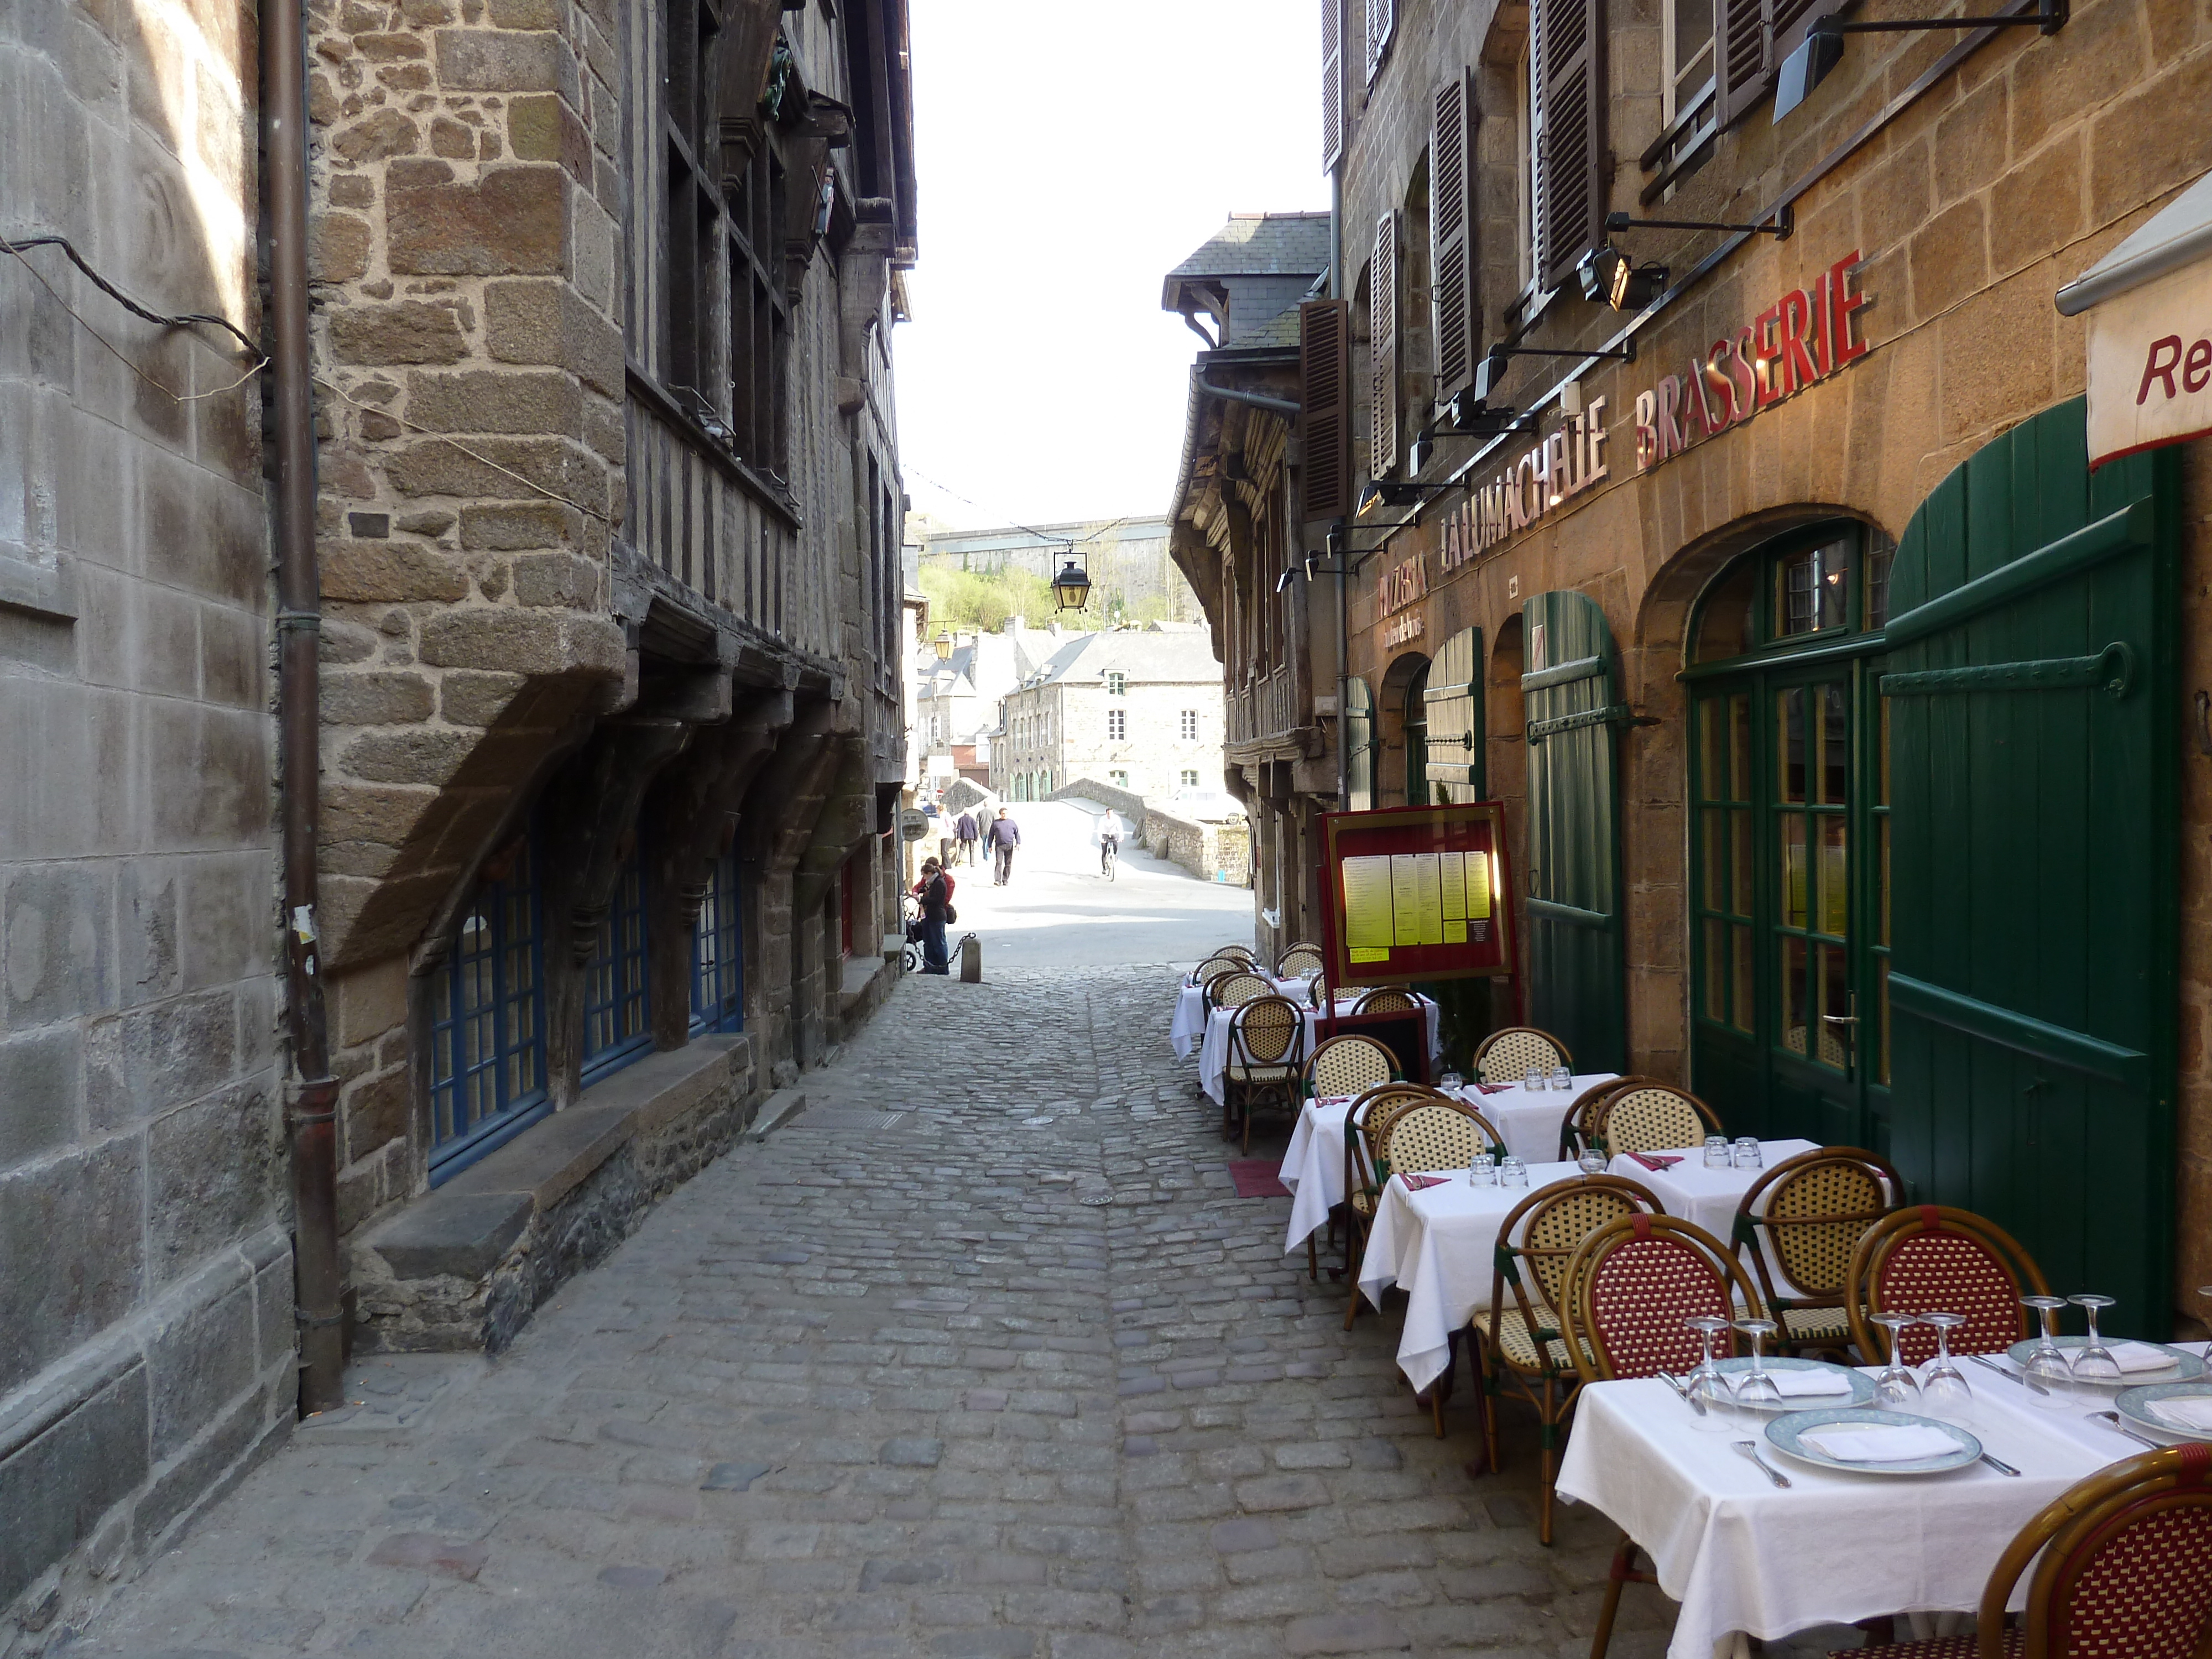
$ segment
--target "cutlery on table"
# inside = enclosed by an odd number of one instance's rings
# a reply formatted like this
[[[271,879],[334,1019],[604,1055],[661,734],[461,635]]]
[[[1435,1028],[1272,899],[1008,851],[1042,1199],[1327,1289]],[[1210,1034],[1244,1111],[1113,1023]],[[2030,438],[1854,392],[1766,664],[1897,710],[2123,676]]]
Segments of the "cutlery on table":
[[[1755,1464],[1765,1474],[1773,1485],[1779,1488],[1789,1489],[1793,1482],[1765,1462],[1759,1453],[1755,1442],[1748,1440],[1730,1442],[1733,1449]]]
[[[2104,1424],[2117,1432],[2151,1449],[2167,1449],[2164,1444],[2136,1432],[2125,1425],[2117,1413],[2112,1411],[2100,1411],[2084,1413],[2087,1418]]]
[[[2021,1471],[1997,1459],[1984,1450],[1980,1455],[1980,1461],[2005,1476],[2020,1477]]]
[[[2033,1392],[2041,1395],[2048,1395],[2050,1391],[2046,1387],[2030,1376],[2008,1370],[1986,1356],[1979,1354],[1972,1354],[1966,1357],[2012,1382],[2021,1384]]]
[[[1672,1374],[1663,1371],[1654,1373],[1672,1389],[1692,1409],[1696,1415],[1703,1417],[1708,1414],[1708,1409],[1705,1402],[1694,1395],[1682,1381]]]

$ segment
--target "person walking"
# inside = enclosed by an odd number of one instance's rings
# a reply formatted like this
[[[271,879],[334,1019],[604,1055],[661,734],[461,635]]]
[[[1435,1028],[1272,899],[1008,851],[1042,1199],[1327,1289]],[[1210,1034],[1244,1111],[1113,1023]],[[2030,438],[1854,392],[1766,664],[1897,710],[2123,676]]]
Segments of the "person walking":
[[[1102,875],[1105,873],[1109,856],[1118,859],[1122,838],[1130,832],[1127,822],[1110,805],[1095,823],[1093,838],[1100,850],[1100,869]]]
[[[977,844],[980,837],[979,827],[972,811],[963,811],[956,823],[956,836],[963,863],[971,867],[975,862]]]
[[[924,860],[918,890],[922,913],[923,974],[949,975],[949,956],[945,935],[951,896],[951,879],[945,872],[939,860],[932,857]]]
[[[994,857],[994,884],[1003,886],[1009,884],[1014,851],[1020,844],[1021,837],[1018,824],[1010,817],[1006,808],[1001,806],[991,823],[985,839]]]

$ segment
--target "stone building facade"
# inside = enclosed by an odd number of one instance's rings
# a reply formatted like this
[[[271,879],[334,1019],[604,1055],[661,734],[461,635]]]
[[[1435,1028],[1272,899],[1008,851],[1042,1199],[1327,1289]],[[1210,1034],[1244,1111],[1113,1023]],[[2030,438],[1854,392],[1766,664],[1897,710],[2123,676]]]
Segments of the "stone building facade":
[[[1204,632],[1193,624],[1158,623],[1070,636],[1000,702],[1000,732],[992,735],[992,789],[1005,800],[1042,800],[1083,778],[1164,802],[1179,791],[1212,787],[1220,751],[1222,720],[1219,671]]]
[[[889,988],[899,877],[894,823],[906,775],[900,489],[890,345],[917,244],[904,0],[307,0],[321,680],[320,914],[307,918],[331,1023],[347,1328],[354,1347],[501,1347],[559,1279],[596,1258],[828,1053]],[[0,260],[7,506],[0,507],[0,674],[25,712],[1,738],[0,1326],[0,1600],[30,1636],[149,1550],[290,1420],[295,1358],[274,833],[270,515],[251,357],[216,328],[161,328],[119,309],[43,246]],[[149,308],[228,319],[256,339],[257,58],[270,9],[228,3],[125,9],[56,0],[0,21],[0,149],[30,164],[5,234],[56,233]],[[90,337],[96,324],[144,380]]]
[[[1985,1212],[2021,1235],[2056,1283],[2118,1294],[2128,1329],[2160,1333],[2212,1275],[2212,957],[2206,942],[2208,783],[2191,695],[2208,677],[2198,622],[2209,561],[2204,440],[2090,464],[2095,313],[2061,294],[2212,167],[2212,127],[2172,115],[2207,106],[2212,27],[2201,9],[2085,0],[2056,26],[1846,36],[1801,100],[1776,101],[1777,78],[1820,12],[1801,5],[1326,0],[1325,121],[1343,251],[1327,303],[1308,308],[1300,543],[1348,607],[1341,700],[1351,800],[1389,806],[1480,793],[1509,809],[1528,1017],[1568,1036],[1578,1064],[1686,1079],[1735,1132],[1794,1133],[1886,1150],[1917,1196]],[[1313,469],[1350,457],[1341,487],[1314,487]]]

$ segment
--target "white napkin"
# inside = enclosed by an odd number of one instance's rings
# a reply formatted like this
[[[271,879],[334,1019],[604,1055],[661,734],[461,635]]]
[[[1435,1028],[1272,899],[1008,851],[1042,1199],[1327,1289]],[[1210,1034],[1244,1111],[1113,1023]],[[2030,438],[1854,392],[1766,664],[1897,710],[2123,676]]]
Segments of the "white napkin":
[[[2212,1396],[2178,1396],[2147,1402],[2147,1408],[2152,1415],[2176,1431],[2199,1433],[2212,1432]]]
[[[2124,1373],[2149,1371],[2172,1369],[2178,1364],[2172,1352],[2156,1345],[2133,1341],[2120,1341],[2107,1345],[2116,1364]]]
[[[1822,1453],[1838,1461],[1870,1463],[1912,1461],[1944,1455],[1959,1450],[1960,1443],[1942,1429],[1900,1425],[1875,1425],[1864,1426],[1834,1425],[1802,1432],[1801,1440]]]
[[[1836,1370],[1784,1369],[1770,1371],[1767,1375],[1783,1398],[1793,1398],[1848,1394],[1852,1390],[1849,1376]]]

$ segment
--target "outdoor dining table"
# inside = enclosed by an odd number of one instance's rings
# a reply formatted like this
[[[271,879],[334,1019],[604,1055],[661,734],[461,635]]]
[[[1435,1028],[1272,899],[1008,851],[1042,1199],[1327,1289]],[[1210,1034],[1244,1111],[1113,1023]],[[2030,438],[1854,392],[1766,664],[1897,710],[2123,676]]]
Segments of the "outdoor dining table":
[[[1207,1097],[1218,1104],[1224,1101],[1224,1073],[1228,1061],[1230,1030],[1236,1009],[1217,1008],[1207,1018],[1199,1061],[1201,1085]],[[1440,1009],[1433,999],[1419,998],[1425,1012],[1431,1057],[1440,1052]],[[1300,1000],[1305,1026],[1305,1052],[1310,1053],[1316,1041],[1316,1012]],[[1349,996],[1337,1000],[1334,1010],[1338,1016],[1350,1015],[1358,998]]]
[[[1575,1074],[1568,1089],[1545,1088],[1530,1091],[1522,1082],[1486,1092],[1479,1084],[1467,1084],[1455,1091],[1457,1097],[1480,1111],[1498,1131],[1509,1153],[1528,1164],[1553,1161],[1558,1158],[1560,1132],[1566,1113],[1583,1091],[1601,1083],[1612,1080],[1617,1073]]]
[[[1359,1288],[1379,1310],[1384,1292],[1394,1285],[1405,1292],[1407,1303],[1396,1358],[1401,1370],[1418,1391],[1426,1389],[1448,1366],[1451,1336],[1492,1302],[1494,1251],[1505,1216],[1532,1191],[1583,1173],[1573,1162],[1528,1164],[1529,1185],[1524,1188],[1473,1186],[1461,1171],[1439,1184],[1413,1191],[1395,1175],[1386,1184],[1358,1273]],[[1705,1170],[1697,1171],[1710,1182],[1683,1182],[1685,1209],[1679,1212],[1662,1196],[1662,1204],[1726,1240],[1736,1204],[1762,1171],[1751,1170]],[[1814,1147],[1808,1141],[1762,1142],[1765,1166]],[[1649,1187],[1650,1172],[1633,1165],[1633,1178]]]
[[[1177,1058],[1186,1058],[1198,1047],[1204,1035],[1207,1015],[1204,1000],[1204,986],[1186,983],[1179,987],[1170,1030],[1171,1043]],[[1307,994],[1304,978],[1273,979],[1276,993],[1304,1002]]]
[[[2081,1479],[2142,1449],[2072,1409],[2061,1414],[2036,1409],[2023,1389],[1979,1366],[1968,1365],[1975,1406],[1966,1424],[1990,1455],[2021,1471],[2012,1478],[1979,1462],[1943,1474],[1915,1476],[1832,1472],[1780,1455],[1747,1420],[1721,1432],[1700,1432],[1689,1409],[1667,1384],[1655,1378],[1591,1384],[1582,1392],[1556,1483],[1561,1498],[1587,1503],[1618,1523],[1651,1559],[1661,1589],[1680,1604],[1668,1659],[1713,1659],[1746,1651],[1738,1633],[1772,1640],[1808,1628],[1902,1613],[1968,1612],[1976,1608],[1996,1559],[2027,1520]],[[1759,1442],[1763,1455],[1792,1483],[1780,1490],[1730,1445],[1745,1438]],[[2011,1605],[2022,1606],[2027,1582],[2023,1575]]]

